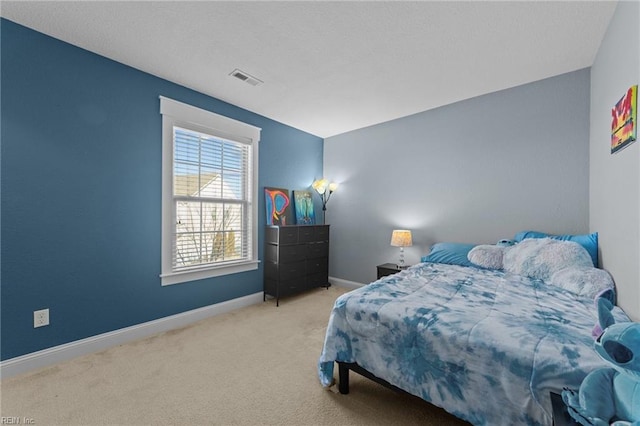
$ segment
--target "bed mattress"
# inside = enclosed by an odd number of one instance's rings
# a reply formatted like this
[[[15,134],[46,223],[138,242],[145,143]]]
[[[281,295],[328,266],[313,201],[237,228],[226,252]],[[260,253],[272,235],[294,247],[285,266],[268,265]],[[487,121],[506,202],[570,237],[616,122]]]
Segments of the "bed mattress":
[[[598,317],[593,299],[580,296],[540,280],[501,271],[442,264],[422,263],[394,275],[388,276],[339,297],[332,311],[318,367],[320,381],[327,387],[333,382],[334,361],[354,362],[380,378],[449,412],[476,425],[552,425],[550,392],[561,392],[563,387],[578,388],[583,378],[593,369],[606,366],[593,349],[592,329]],[[615,314],[620,320],[629,320],[621,310],[617,307]]]

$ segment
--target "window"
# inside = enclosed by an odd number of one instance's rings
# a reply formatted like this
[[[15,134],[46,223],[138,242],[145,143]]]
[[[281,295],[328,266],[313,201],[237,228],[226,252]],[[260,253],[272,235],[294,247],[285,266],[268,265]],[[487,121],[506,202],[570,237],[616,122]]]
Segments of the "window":
[[[162,285],[166,285],[257,269],[257,176],[259,128],[160,96],[160,109],[163,119],[162,243]]]

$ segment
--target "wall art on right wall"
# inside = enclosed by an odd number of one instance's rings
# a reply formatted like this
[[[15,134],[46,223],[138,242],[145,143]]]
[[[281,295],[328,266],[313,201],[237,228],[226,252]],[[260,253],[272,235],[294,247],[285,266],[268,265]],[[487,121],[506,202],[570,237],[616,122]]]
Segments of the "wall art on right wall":
[[[627,92],[616,104],[612,110],[611,137],[611,154],[616,153],[636,140],[637,136],[637,100],[638,84],[629,88]]]

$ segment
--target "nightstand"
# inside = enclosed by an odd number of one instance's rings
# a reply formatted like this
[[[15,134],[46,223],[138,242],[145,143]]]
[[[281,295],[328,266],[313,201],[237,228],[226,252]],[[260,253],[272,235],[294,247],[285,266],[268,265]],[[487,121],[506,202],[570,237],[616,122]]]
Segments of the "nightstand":
[[[384,263],[386,264],[377,265],[377,279],[379,279],[384,276],[391,275],[401,271],[401,270],[405,269],[409,266],[408,265],[402,268],[400,268],[397,264],[391,263]]]

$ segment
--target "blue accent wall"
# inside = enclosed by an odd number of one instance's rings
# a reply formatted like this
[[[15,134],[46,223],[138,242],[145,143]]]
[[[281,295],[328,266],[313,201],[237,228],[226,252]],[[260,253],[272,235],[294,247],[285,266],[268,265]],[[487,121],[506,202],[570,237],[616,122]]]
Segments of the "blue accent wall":
[[[265,222],[263,186],[303,189],[322,174],[323,139],[148,74],[2,19],[1,24],[1,256],[1,360],[7,359],[84,338],[262,291],[262,266],[256,271],[163,287],[160,283],[161,239],[161,116],[159,112],[160,94],[262,128],[259,168],[259,252],[262,259],[263,230]],[[51,326],[33,329],[33,310],[50,308]]]

